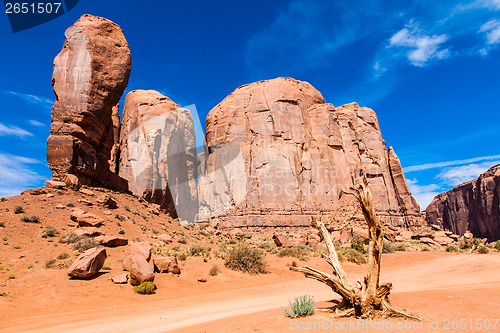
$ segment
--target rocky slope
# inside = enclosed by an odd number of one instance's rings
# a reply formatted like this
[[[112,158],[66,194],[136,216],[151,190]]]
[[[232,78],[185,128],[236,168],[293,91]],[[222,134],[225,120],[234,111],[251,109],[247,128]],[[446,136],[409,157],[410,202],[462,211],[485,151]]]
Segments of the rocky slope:
[[[101,186],[126,190],[128,184],[116,175],[116,146],[118,142],[117,124],[118,116],[117,104],[128,82],[131,68],[131,57],[129,47],[120,27],[114,23],[106,19],[85,14],[72,26],[65,31],[66,40],[62,50],[55,59],[52,82],[57,101],[52,108],[52,123],[47,144],[47,160],[53,172],[52,178],[77,186],[82,185]]]
[[[238,88],[211,111],[206,118],[206,151],[200,155],[199,183],[200,220],[210,220],[221,227],[248,226],[309,226],[312,217],[320,213],[333,214],[340,205],[339,193],[355,183],[361,169],[367,174],[377,210],[383,220],[393,225],[409,225],[421,223],[418,206],[409,191],[398,159],[393,150],[388,154],[385,143],[382,138],[376,115],[371,109],[360,107],[354,103],[335,108],[326,102],[318,91],[308,83],[288,78],[279,78],[271,80],[257,82]]]
[[[121,125],[119,175],[128,181],[130,191],[136,195],[143,197],[147,200],[158,204],[173,216],[192,222],[198,212],[197,183],[196,141],[193,120],[189,111],[181,108],[167,97],[155,91],[137,90],[127,93]]]
[[[427,223],[430,225],[439,225],[455,233],[462,235],[469,230],[477,237],[486,238],[489,240],[496,240],[500,239],[500,165],[497,165],[480,175],[477,179],[460,185],[444,193],[437,195],[425,210]]]

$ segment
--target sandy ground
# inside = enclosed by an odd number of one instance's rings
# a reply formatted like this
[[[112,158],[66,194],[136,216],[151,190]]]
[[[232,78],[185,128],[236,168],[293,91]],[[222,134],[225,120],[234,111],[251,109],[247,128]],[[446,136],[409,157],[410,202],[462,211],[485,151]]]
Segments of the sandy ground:
[[[208,283],[197,283],[197,277],[204,276],[213,263],[205,263],[200,259],[188,260],[180,277],[164,275],[157,278],[158,291],[156,295],[141,296],[132,293],[129,286],[114,286],[106,279],[119,271],[104,274],[90,281],[68,280],[63,271],[36,271],[32,277],[39,287],[29,290],[22,290],[28,282],[19,281],[12,285],[15,294],[0,298],[0,332],[7,332],[170,332],[280,332],[311,331],[316,323],[316,331],[393,332],[500,332],[500,323],[493,329],[496,319],[500,319],[500,254],[462,254],[439,252],[401,252],[382,256],[382,282],[391,281],[394,287],[391,299],[394,305],[413,311],[428,319],[420,324],[410,321],[390,320],[371,322],[350,322],[348,318],[330,321],[331,316],[323,311],[316,311],[313,316],[292,321],[284,316],[280,307],[285,305],[296,296],[305,294],[314,295],[318,308],[326,308],[332,305],[337,296],[319,282],[306,279],[300,274],[288,271],[285,265],[291,258],[270,258],[270,273],[258,276],[253,276],[224,269],[217,277],[208,277]],[[366,267],[351,264],[343,264],[351,279],[361,278]],[[328,267],[318,258],[312,258],[309,264],[324,270]],[[452,319],[462,320],[462,329],[453,325]],[[478,325],[487,326],[489,322],[489,328],[477,329]]]

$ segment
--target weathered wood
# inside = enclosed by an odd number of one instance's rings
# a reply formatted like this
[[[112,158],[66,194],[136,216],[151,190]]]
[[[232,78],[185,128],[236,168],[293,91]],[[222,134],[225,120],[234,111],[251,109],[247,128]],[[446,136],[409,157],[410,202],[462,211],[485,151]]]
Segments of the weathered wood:
[[[356,187],[351,188],[351,192],[343,192],[343,194],[350,194],[354,195],[360,206],[368,226],[369,234],[368,271],[362,282],[358,281],[357,285],[353,286],[339,261],[337,253],[328,230],[323,222],[317,220],[315,227],[320,231],[329,254],[323,254],[324,259],[333,267],[333,274],[327,274],[308,266],[300,267],[290,267],[291,270],[303,273],[306,278],[313,278],[327,285],[344,299],[335,307],[335,315],[339,317],[354,316],[361,318],[369,318],[378,315],[385,317],[401,317],[419,320],[423,320],[423,318],[406,310],[394,307],[390,304],[389,295],[392,288],[392,283],[385,283],[379,286],[380,272],[384,236],[383,231],[383,225],[376,215],[371,194],[366,177],[362,173],[362,183]]]

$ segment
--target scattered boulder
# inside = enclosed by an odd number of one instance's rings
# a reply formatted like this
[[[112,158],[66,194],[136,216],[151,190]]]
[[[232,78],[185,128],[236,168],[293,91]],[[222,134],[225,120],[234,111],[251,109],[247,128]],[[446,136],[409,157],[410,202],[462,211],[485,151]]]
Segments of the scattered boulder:
[[[85,205],[89,206],[93,206],[93,203],[90,201],[86,199],[79,199],[78,202]]]
[[[46,180],[45,182],[45,186],[49,188],[53,188],[58,189],[64,188],[66,187],[66,183],[60,181],[50,180]]]
[[[279,247],[291,247],[295,245],[285,236],[281,235],[280,235],[273,235],[273,239],[276,246]]]
[[[80,226],[85,227],[98,227],[102,225],[104,221],[105,220],[91,213],[86,212],[80,209],[75,209],[71,214],[70,219],[78,223]]]
[[[149,261],[151,257],[151,251],[152,247],[150,243],[148,242],[137,242],[131,244],[128,249],[128,253],[131,254],[139,254],[143,256],[147,261]]]
[[[110,196],[109,195],[105,195],[101,197],[97,200],[97,201],[105,207],[111,209],[115,209],[119,206],[118,205],[117,201]]]
[[[99,236],[95,238],[100,244],[107,247],[111,247],[124,246],[128,244],[128,239],[124,237],[120,236]]]
[[[157,236],[157,239],[166,243],[171,243],[173,241],[173,237],[171,235],[167,234],[161,234]]]
[[[127,284],[128,280],[128,273],[123,273],[121,274],[120,274],[109,279],[114,283],[117,284]]]
[[[64,209],[67,207],[61,204],[59,204],[54,207],[57,209]]]
[[[470,231],[466,231],[463,236],[464,238],[468,240],[472,240],[474,237],[474,236]]]
[[[138,253],[132,253],[125,257],[122,264],[123,269],[129,272],[130,283],[134,286],[141,284],[143,282],[149,281],[153,282],[155,277],[154,272],[152,268],[146,259],[142,254]]]
[[[80,193],[81,193],[88,196],[93,196],[95,195],[94,192],[93,192],[90,190],[85,188],[81,188],[79,189]]]
[[[178,265],[177,258],[172,256],[170,257],[153,258],[154,267],[154,271],[156,272],[163,273],[167,273],[180,274],[181,271]]]
[[[433,245],[440,245],[440,244],[431,238],[429,237],[422,237],[418,239],[420,240],[419,241],[424,244]]]
[[[73,231],[77,236],[95,237],[100,236],[103,234],[98,228],[94,227],[84,227],[82,228],[78,228]]]
[[[67,272],[68,276],[75,278],[79,278],[86,279],[90,278],[96,275],[103,266],[105,261],[107,257],[106,250],[102,248],[92,248],[82,253],[69,268]]]

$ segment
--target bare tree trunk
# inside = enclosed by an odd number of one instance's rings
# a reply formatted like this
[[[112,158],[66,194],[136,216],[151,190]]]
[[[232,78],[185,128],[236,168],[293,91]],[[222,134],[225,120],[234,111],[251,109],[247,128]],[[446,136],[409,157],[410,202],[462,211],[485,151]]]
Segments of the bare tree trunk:
[[[378,314],[384,317],[395,316],[423,320],[420,316],[392,306],[388,297],[392,287],[392,283],[385,283],[379,286],[380,272],[380,266],[382,255],[384,237],[382,224],[376,215],[371,194],[366,177],[363,175],[361,184],[355,188],[351,188],[352,192],[344,192],[354,195],[359,203],[364,217],[368,225],[369,233],[369,252],[368,271],[363,282],[358,281],[356,286],[353,286],[338,259],[336,250],[326,226],[321,221],[316,221],[316,226],[321,232],[329,254],[323,254],[324,259],[333,267],[333,274],[324,273],[308,266],[300,267],[290,267],[291,270],[303,273],[306,277],[315,279],[331,287],[334,292],[342,296],[343,300],[335,309],[337,316],[373,317]]]

